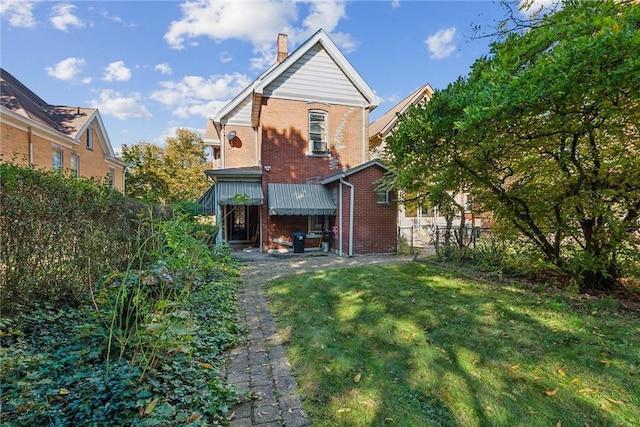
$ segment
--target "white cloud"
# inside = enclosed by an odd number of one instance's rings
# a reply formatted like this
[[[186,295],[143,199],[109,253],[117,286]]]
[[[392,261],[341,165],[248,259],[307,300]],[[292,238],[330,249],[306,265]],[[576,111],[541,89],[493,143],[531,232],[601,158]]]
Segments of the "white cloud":
[[[105,72],[102,80],[107,81],[128,81],[131,77],[131,71],[125,66],[123,61],[118,61],[110,63],[105,69]]]
[[[126,22],[120,17],[116,15],[111,15],[109,11],[105,9],[101,9],[103,10],[100,10],[100,15],[104,18],[113,22],[121,24],[126,27],[134,27],[137,25],[133,23],[128,23]]]
[[[48,74],[53,77],[62,80],[72,80],[82,71],[81,68],[86,65],[86,61],[82,58],[78,58],[70,57],[59,62],[52,67],[45,67]]]
[[[258,44],[275,39],[275,35],[287,26],[289,20],[295,18],[295,9],[290,2],[283,2],[270,0],[247,3],[246,1],[228,0],[198,0],[184,2],[181,7],[183,15],[182,19],[172,22],[164,38],[171,47],[179,49],[183,48],[186,40],[205,36],[217,41],[233,38]]]
[[[182,4],[182,19],[172,22],[164,37],[166,42],[173,48],[182,49],[188,43],[195,44],[198,37],[207,37],[218,42],[228,39],[234,39],[246,41],[252,44],[254,57],[250,59],[251,69],[263,69],[275,62],[275,48],[277,33],[288,34],[290,43],[294,45],[306,39],[321,27],[328,32],[344,52],[352,52],[357,44],[345,33],[333,33],[340,20],[346,16],[345,3],[340,0],[306,1],[286,0],[265,0],[248,4],[247,0],[192,0]],[[307,6],[308,12],[299,26],[298,5]]]
[[[55,4],[52,8],[52,16],[50,17],[50,21],[56,29],[67,32],[70,26],[78,28],[84,27],[85,25],[78,17],[73,14],[73,11],[77,8],[71,4],[61,3],[63,4]]]
[[[456,27],[451,27],[446,29],[441,30],[430,36],[429,36],[425,42],[430,53],[430,57],[433,59],[442,59],[451,55],[456,49],[456,45],[454,41],[456,33]]]
[[[229,52],[225,51],[223,52],[221,52],[219,56],[220,60],[220,62],[225,63],[231,62],[233,59],[233,57]]]
[[[392,0],[392,8],[395,9],[399,7],[400,7],[400,0]]]
[[[151,99],[168,106],[174,107],[173,114],[179,117],[188,117],[195,114],[206,118],[210,117],[230,99],[250,84],[251,80],[243,74],[236,73],[224,75],[215,75],[207,79],[199,76],[187,76],[179,81],[165,81],[160,83],[162,89],[155,91],[150,95]]]
[[[105,89],[100,92],[99,99],[90,101],[91,107],[99,109],[100,114],[115,117],[121,120],[136,119],[151,119],[152,115],[140,101],[142,96],[138,93],[134,93],[126,95],[110,89]]]
[[[32,10],[35,3],[31,1],[19,0],[2,0],[0,3],[0,16],[4,17],[8,17],[9,24],[14,27],[31,28],[36,27],[36,20],[33,15]]]
[[[172,74],[172,70],[168,63],[159,63],[161,64],[157,64],[154,68],[154,70],[156,70],[163,74],[168,75]]]

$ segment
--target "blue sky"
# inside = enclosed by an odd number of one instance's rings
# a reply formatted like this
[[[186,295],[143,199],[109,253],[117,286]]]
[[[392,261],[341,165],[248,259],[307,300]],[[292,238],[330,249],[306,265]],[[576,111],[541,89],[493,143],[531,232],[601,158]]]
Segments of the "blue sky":
[[[489,52],[490,37],[478,38],[472,27],[480,25],[482,33],[490,33],[507,14],[498,1],[332,1],[260,0],[136,1],[46,1],[2,0],[0,4],[0,65],[49,104],[98,108],[113,146],[118,152],[121,145],[145,141],[163,145],[166,137],[175,135],[175,128],[186,127],[202,133],[207,119],[270,65],[275,59],[277,33],[288,34],[290,53],[320,27],[329,34],[352,64],[382,100],[372,114],[372,121],[425,82],[439,90],[467,73],[475,60]]]

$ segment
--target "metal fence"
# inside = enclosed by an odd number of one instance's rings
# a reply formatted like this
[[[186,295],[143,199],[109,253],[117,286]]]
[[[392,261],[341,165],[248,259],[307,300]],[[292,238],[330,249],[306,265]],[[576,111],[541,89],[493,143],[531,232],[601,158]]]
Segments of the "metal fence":
[[[414,252],[414,248],[427,248],[435,246],[437,241],[439,245],[445,244],[447,230],[445,226],[430,224],[417,224],[419,225],[398,226],[398,236],[401,245],[406,245],[412,255]],[[469,247],[474,247],[481,242],[489,238],[491,231],[489,228],[483,228],[467,224],[462,230],[462,244]],[[452,227],[449,231],[449,236],[450,240],[454,245],[457,240],[457,237],[461,230],[457,227]]]

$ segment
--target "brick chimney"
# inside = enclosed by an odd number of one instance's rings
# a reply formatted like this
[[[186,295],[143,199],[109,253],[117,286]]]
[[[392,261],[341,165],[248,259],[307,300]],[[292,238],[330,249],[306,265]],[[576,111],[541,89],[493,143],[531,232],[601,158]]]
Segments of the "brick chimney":
[[[277,44],[277,59],[278,63],[282,62],[287,58],[288,54],[288,48],[287,44],[288,40],[288,36],[285,34],[280,33],[279,35],[278,33]]]

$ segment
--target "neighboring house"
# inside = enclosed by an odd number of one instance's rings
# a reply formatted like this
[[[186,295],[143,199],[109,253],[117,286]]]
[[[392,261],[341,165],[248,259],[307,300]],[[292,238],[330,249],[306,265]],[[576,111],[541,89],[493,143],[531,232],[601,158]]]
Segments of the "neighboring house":
[[[0,111],[0,161],[46,169],[60,169],[74,176],[100,179],[108,179],[111,186],[123,192],[125,183],[125,163],[116,157],[97,109],[87,108],[49,105],[9,73],[0,67],[1,98]]]
[[[261,251],[293,249],[299,253],[302,243],[306,250],[324,248],[321,241],[331,239],[330,249],[341,255],[395,252],[397,247],[396,201],[389,199],[388,194],[376,192],[375,183],[387,171],[379,161],[369,161],[368,119],[370,111],[377,106],[379,99],[323,30],[319,30],[290,55],[287,50],[287,35],[279,34],[277,45],[278,61],[219,111],[207,124],[204,141],[213,147],[214,169],[205,172],[214,185],[200,200],[205,210],[214,213],[221,227],[220,240],[258,247]]]
[[[404,114],[412,106],[428,102],[434,96],[434,91],[429,84],[424,84],[369,125],[369,134],[372,158],[378,158],[384,150],[386,138],[392,135],[398,123],[398,116]],[[446,219],[440,213],[437,207],[430,209],[424,209],[419,206],[409,208],[400,202],[398,214],[398,226],[402,235],[407,238],[413,235],[414,239],[429,239],[429,234],[435,226],[446,227]],[[479,226],[484,222],[481,216],[475,217],[471,210],[471,202],[468,194],[460,192],[454,195],[455,202],[466,208],[465,219],[469,225]],[[459,216],[454,222],[454,226],[459,225]],[[400,199],[405,198],[401,195]]]

